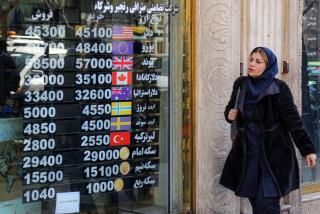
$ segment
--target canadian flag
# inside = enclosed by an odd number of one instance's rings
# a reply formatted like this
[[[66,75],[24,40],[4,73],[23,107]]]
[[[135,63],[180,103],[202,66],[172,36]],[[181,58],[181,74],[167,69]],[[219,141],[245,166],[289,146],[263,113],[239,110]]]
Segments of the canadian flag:
[[[131,132],[111,132],[110,135],[110,146],[115,146],[130,145]]]
[[[112,72],[112,85],[131,85],[132,83],[132,72]]]

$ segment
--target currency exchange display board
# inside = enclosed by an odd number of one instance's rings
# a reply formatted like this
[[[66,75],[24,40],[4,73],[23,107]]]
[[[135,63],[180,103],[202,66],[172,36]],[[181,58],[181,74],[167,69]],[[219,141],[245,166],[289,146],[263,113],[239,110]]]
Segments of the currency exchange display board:
[[[161,97],[168,93],[168,33],[166,25],[170,16],[179,12],[177,6],[163,3],[152,4],[144,2],[118,3],[111,3],[104,1],[79,1],[75,4],[70,2],[69,6],[60,7],[43,4],[32,4],[16,12],[14,35],[7,37],[7,50],[20,69],[19,93],[22,94],[21,114],[23,118],[22,158],[20,162],[23,203],[52,200],[56,198],[57,193],[72,191],[85,195],[120,192],[130,190],[150,188],[159,186],[159,170],[161,146],[162,126],[167,118],[163,108],[168,100]]]

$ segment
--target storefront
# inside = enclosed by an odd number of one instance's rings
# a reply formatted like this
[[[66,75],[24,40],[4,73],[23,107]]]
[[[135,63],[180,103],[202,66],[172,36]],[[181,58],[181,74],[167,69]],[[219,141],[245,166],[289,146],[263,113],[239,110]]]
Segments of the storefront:
[[[273,49],[278,58],[279,72],[277,78],[284,80],[290,87],[303,119],[319,153],[320,131],[319,96],[319,1],[303,0],[291,1],[265,0],[249,1],[215,0],[209,1],[121,0],[0,0],[0,189],[0,213],[130,213],[219,213],[230,214],[251,212],[248,201],[234,196],[232,192],[219,185],[220,174],[231,145],[229,124],[225,122],[223,112],[230,95],[233,82],[242,72],[245,76],[248,53],[254,46],[266,46]],[[301,189],[293,192],[281,200],[282,212],[291,214],[314,213],[319,209],[319,166],[312,170],[306,166],[303,159],[299,156],[301,168]]]
[[[2,0],[0,10],[0,115],[0,213],[134,213],[178,213],[190,209],[192,191],[190,178],[192,158],[190,138],[191,122],[190,108],[191,104],[190,95],[190,29],[185,28],[191,19],[188,11],[191,6],[180,0],[174,1],[146,0],[136,1],[66,0],[56,1],[22,0],[18,1]]]
[[[195,121],[196,171],[196,213],[222,213],[226,214],[253,213],[247,199],[236,197],[233,192],[219,185],[220,175],[226,159],[232,145],[230,137],[230,125],[225,122],[224,115],[224,108],[230,97],[234,80],[242,73],[246,76],[246,71],[249,53],[254,47],[263,46],[271,48],[277,56],[279,69],[278,78],[286,82],[291,90],[296,104],[302,116],[319,154],[319,71],[319,1],[299,0],[255,0],[251,1],[245,0],[238,1],[226,0],[197,0],[196,5],[196,24],[195,28],[196,34],[195,104]],[[301,188],[281,199],[281,206],[282,214],[312,214],[319,213],[320,206],[319,169],[318,163],[314,169],[307,168],[304,160],[297,151],[301,173]]]
[[[305,124],[310,135],[315,145],[317,156],[320,152],[319,124],[320,126],[319,103],[320,103],[319,96],[320,87],[319,86],[319,65],[320,65],[319,61],[320,57],[319,52],[319,5],[320,1],[312,1],[306,0],[305,3],[303,13],[302,52],[302,77],[301,75],[302,83],[302,113]],[[309,170],[303,163],[302,170],[302,181],[304,185],[303,194],[319,192],[320,169],[318,164],[313,170]]]

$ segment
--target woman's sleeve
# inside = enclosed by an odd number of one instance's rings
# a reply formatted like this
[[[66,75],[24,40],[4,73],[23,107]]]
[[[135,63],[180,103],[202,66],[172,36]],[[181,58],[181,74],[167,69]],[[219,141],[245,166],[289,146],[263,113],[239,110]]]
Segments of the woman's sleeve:
[[[284,122],[291,135],[296,146],[299,150],[301,154],[301,155],[305,157],[307,155],[315,152],[314,146],[303,124],[303,123],[296,106],[294,103],[293,97],[291,92],[287,84],[284,84],[284,85],[281,90],[280,101],[280,112]]]
[[[241,77],[240,77],[236,80],[235,81],[233,85],[233,88],[231,96],[229,101],[226,107],[225,108],[224,114],[225,118],[225,120],[229,123],[230,123],[234,122],[228,119],[228,114],[231,109],[234,108],[235,104],[237,91],[240,85],[241,79]]]

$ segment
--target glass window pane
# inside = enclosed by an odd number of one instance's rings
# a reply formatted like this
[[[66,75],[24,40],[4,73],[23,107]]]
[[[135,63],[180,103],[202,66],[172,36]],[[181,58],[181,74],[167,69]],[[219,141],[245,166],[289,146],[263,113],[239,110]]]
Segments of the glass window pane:
[[[2,190],[0,194],[0,204],[12,204],[13,207],[0,208],[0,213],[10,213],[12,209],[35,214],[40,213],[53,213],[57,211],[70,209],[76,213],[78,208],[81,213],[167,213],[171,210],[182,211],[184,201],[176,207],[172,206],[171,184],[180,182],[172,172],[170,167],[173,161],[178,160],[182,161],[180,138],[173,141],[169,136],[172,129],[170,98],[173,88],[182,91],[183,84],[176,85],[174,78],[182,76],[185,60],[183,56],[184,32],[172,28],[173,24],[183,26],[184,20],[181,1],[172,2],[162,0],[126,1],[73,0],[57,1],[23,0],[17,1],[0,0],[0,161],[0,186]],[[176,93],[176,100],[182,103],[182,94]],[[179,45],[173,42],[173,36],[181,39]],[[182,130],[182,118],[175,123]],[[175,170],[183,174],[182,163]],[[181,64],[173,63],[169,59],[178,59]],[[178,195],[183,195],[183,189],[179,189]]]
[[[302,118],[309,134],[315,146],[318,157],[320,153],[320,116],[319,112],[320,102],[319,96],[320,88],[320,74],[319,70],[320,60],[320,54],[318,50],[319,32],[318,22],[319,18],[319,1],[312,1],[306,0],[304,6],[303,17],[302,52]],[[307,184],[318,182],[320,177],[318,166],[312,169],[306,167],[306,163],[302,160],[302,183]]]

